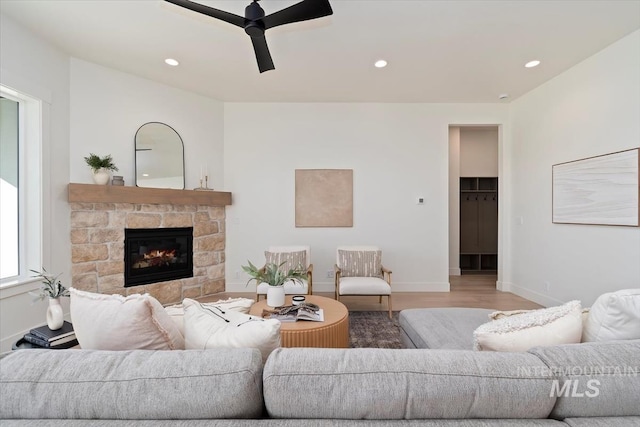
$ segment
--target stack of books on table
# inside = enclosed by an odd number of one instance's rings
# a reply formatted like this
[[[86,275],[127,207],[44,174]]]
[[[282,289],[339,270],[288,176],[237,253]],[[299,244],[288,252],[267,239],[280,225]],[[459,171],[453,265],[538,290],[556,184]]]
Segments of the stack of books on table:
[[[63,325],[60,329],[52,330],[46,325],[37,328],[31,329],[29,333],[24,336],[24,340],[35,346],[53,349],[64,349],[73,347],[79,344],[78,343],[73,327],[73,325],[65,320]]]

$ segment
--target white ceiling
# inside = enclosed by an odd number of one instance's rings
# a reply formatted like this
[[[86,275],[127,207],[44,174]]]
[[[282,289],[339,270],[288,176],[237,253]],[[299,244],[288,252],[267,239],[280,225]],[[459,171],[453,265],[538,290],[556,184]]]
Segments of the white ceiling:
[[[276,69],[259,74],[250,39],[242,29],[159,0],[0,0],[0,11],[73,56],[224,101],[259,102],[508,102],[532,89],[640,27],[640,0],[569,1],[536,1],[331,0],[333,16],[269,29],[266,34]],[[240,15],[251,0],[197,0],[204,4]],[[268,14],[293,4],[297,0],[262,0],[260,4]],[[534,69],[524,69],[524,62],[537,58],[543,63]],[[373,68],[373,61],[385,58],[390,64],[384,69]],[[169,57],[180,60],[181,66],[171,68],[162,62]],[[497,100],[500,93],[510,94],[508,101]]]

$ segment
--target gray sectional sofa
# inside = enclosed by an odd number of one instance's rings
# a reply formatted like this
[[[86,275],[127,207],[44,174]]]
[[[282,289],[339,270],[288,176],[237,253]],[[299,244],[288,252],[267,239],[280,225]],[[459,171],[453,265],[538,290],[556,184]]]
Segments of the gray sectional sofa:
[[[275,350],[263,365],[259,351],[254,349],[159,351],[18,350],[0,360],[0,426],[7,426],[306,426],[434,426],[456,427],[489,426],[568,426],[581,427],[640,426],[640,340],[539,347],[521,353],[478,352],[454,349],[341,349],[283,348]],[[440,330],[434,335],[414,322],[424,325],[426,314],[409,312],[400,317],[408,341],[415,343],[420,335],[423,345],[458,346]],[[439,322],[447,317],[433,313]]]

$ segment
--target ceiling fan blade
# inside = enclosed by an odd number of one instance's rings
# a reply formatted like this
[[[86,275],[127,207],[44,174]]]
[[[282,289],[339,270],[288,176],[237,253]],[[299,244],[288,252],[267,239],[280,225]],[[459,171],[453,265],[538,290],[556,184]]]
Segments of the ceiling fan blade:
[[[164,0],[168,2],[185,8],[226,22],[242,28],[245,26],[245,18],[241,16],[213,8],[194,2],[187,0]]]
[[[259,68],[260,73],[271,70],[275,69],[267,44],[266,40],[264,36],[252,36],[251,38]]]
[[[266,16],[263,21],[266,30],[267,29],[286,24],[314,19],[330,15],[334,14],[333,13],[329,0],[303,0],[303,1],[281,10]]]

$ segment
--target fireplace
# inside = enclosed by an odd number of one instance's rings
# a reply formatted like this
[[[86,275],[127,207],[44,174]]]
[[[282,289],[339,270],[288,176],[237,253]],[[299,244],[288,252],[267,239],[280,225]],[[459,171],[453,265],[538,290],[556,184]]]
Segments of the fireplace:
[[[125,267],[124,282],[126,287],[193,277],[193,227],[175,228],[125,229],[124,259]]]

